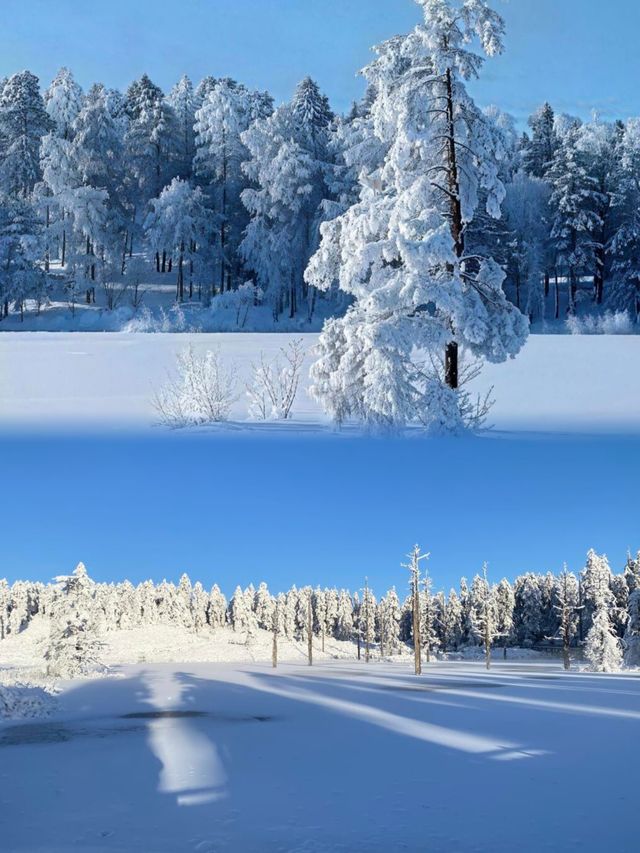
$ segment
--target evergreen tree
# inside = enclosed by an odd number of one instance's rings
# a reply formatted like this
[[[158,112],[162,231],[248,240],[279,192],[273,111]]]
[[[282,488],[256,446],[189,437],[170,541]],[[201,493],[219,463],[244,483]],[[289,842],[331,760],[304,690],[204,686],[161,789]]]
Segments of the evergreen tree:
[[[56,604],[55,616],[51,623],[50,637],[44,653],[48,673],[57,677],[68,678],[88,674],[103,667],[101,659],[102,642],[99,635],[95,602],[95,585],[88,575],[84,564],[80,563],[71,575],[57,578],[61,594]]]
[[[498,218],[505,189],[497,174],[496,137],[489,122],[467,93],[464,82],[477,76],[484,60],[466,46],[475,36],[489,56],[502,51],[503,20],[481,0],[419,0],[425,21],[406,37],[397,37],[377,48],[379,58],[364,73],[377,92],[373,110],[375,129],[390,145],[382,169],[361,176],[361,200],[340,217],[322,226],[322,242],[306,273],[307,282],[325,291],[337,285],[356,300],[343,318],[326,323],[319,345],[319,358],[312,370],[312,392],[337,421],[351,415],[374,427],[392,428],[417,422],[432,430],[457,432],[476,421],[468,408],[468,398],[460,393],[459,346],[495,362],[517,354],[527,337],[527,321],[506,299],[502,290],[504,272],[491,257],[469,256],[465,250],[465,232],[477,212],[479,192],[483,190],[488,213]],[[427,353],[428,363],[419,370],[412,359],[415,348]]]
[[[84,97],[82,89],[75,80],[71,71],[67,67],[62,67],[45,93],[44,98],[46,112],[53,123],[53,131],[60,139],[71,140],[73,136],[73,125],[83,106]]]
[[[535,178],[541,179],[546,178],[555,158],[559,143],[555,127],[555,114],[550,104],[546,102],[529,118],[528,123],[531,130],[531,139],[527,141],[523,153],[523,164],[528,174]]]
[[[28,70],[9,77],[0,94],[0,137],[3,141],[2,159],[0,163],[0,189],[7,194],[28,199],[40,177],[39,155],[41,138],[52,129],[53,123],[46,111],[40,91],[38,78]]]

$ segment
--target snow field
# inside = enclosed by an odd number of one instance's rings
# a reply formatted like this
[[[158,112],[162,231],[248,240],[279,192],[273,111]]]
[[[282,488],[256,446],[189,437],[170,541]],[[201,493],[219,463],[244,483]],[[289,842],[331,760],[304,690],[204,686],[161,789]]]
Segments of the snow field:
[[[556,662],[498,662],[488,674],[481,664],[462,662],[430,664],[421,678],[411,675],[410,665],[337,661],[308,666],[285,664],[274,671],[266,664],[149,664],[121,667],[122,678],[70,682],[59,698],[56,712],[45,721],[0,724],[0,798],[3,804],[3,851],[74,851],[244,851],[415,851],[497,853],[581,850],[630,853],[638,848],[633,818],[635,771],[640,753],[640,678],[632,675],[600,676],[562,672]]]
[[[0,335],[0,429],[55,429],[147,429],[158,419],[151,399],[174,369],[176,354],[191,344],[197,354],[216,347],[237,378],[237,398],[228,424],[214,429],[226,433],[331,434],[331,425],[320,407],[307,394],[309,368],[317,335],[261,334],[159,334],[77,333],[15,333]],[[634,391],[640,371],[640,345],[636,336],[548,336],[531,336],[518,358],[501,365],[487,365],[473,387],[482,394],[491,388],[495,404],[488,419],[498,433],[582,434],[605,433],[637,433],[640,429],[640,404]],[[302,337],[308,352],[291,422],[247,422],[249,402],[244,388],[251,375],[251,367],[264,351],[266,359],[274,358],[291,339]]]

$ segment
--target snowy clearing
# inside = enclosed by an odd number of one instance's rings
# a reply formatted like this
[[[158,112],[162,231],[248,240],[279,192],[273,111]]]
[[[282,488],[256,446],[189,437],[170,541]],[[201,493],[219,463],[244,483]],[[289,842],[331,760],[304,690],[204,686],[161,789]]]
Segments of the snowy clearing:
[[[633,818],[635,768],[640,757],[640,677],[564,674],[556,663],[499,663],[489,673],[475,663],[431,664],[422,677],[411,676],[409,665],[332,662],[312,667],[285,665],[273,672],[267,665],[175,664],[122,667],[122,678],[71,682],[60,696],[55,713],[43,721],[0,724],[0,797],[7,820],[2,821],[3,850],[60,853],[72,850],[171,853],[182,851],[413,851],[499,853],[579,850],[630,853],[638,848]]]
[[[293,408],[293,420],[285,423],[247,422],[248,400],[243,388],[262,350],[269,359],[298,334],[166,334],[70,333],[12,333],[0,335],[0,427],[38,430],[45,421],[47,428],[149,428],[157,418],[151,399],[174,368],[176,354],[190,344],[198,354],[216,347],[237,375],[239,397],[231,412],[232,421],[221,428],[226,433],[329,434],[332,428],[322,410],[306,393],[308,367],[317,335],[303,335],[307,353],[302,385]],[[640,372],[640,344],[635,336],[531,336],[519,358],[501,365],[487,365],[476,385],[478,392],[493,388],[495,403],[489,418],[496,431],[523,433],[637,433],[640,429],[640,402],[636,391]]]

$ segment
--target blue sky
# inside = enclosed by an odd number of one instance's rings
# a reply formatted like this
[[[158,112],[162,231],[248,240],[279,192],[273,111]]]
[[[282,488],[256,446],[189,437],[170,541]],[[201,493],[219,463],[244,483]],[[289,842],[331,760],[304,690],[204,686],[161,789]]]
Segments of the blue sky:
[[[279,101],[289,97],[297,81],[307,73],[317,78],[339,111],[361,93],[362,84],[354,73],[368,61],[370,46],[396,33],[407,31],[419,20],[420,10],[412,0],[173,0],[92,0],[88,3],[69,0],[2,0],[3,34],[0,74],[5,75],[28,66],[47,83],[61,64],[70,66],[85,87],[97,79],[122,88],[145,71],[166,89],[185,71],[196,80],[207,74],[233,76],[253,87],[269,88]],[[640,53],[637,49],[640,9],[637,0],[495,0],[494,4],[508,21],[507,55],[489,62],[482,81],[473,87],[481,103],[497,103],[521,119],[547,97],[560,109],[588,117],[594,107],[606,118],[640,114]]]
[[[273,589],[316,583],[360,588],[367,574],[375,589],[407,585],[403,557],[416,541],[432,553],[431,569],[437,589],[456,583],[461,575],[473,575],[487,559],[493,579],[526,571],[558,571],[565,559],[573,570],[581,569],[589,546],[608,553],[614,570],[622,569],[627,548],[640,549],[640,440],[610,438],[549,440],[468,439],[444,441],[224,439],[179,437],[157,438],[13,438],[3,434],[0,506],[2,537],[0,576],[45,580],[71,569],[82,559],[97,580],[178,578],[182,570],[209,585],[217,581],[227,594],[235,585],[266,580]]]

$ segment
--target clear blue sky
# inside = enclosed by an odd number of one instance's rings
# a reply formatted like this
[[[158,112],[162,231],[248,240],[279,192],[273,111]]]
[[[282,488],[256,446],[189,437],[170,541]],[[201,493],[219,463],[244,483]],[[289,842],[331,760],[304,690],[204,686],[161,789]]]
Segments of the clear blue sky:
[[[85,87],[96,80],[122,88],[145,71],[166,89],[185,71],[196,81],[206,74],[234,76],[253,87],[268,88],[279,101],[289,97],[297,81],[306,74],[314,76],[328,93],[336,110],[344,110],[361,92],[362,83],[354,75],[368,60],[370,46],[396,33],[409,30],[419,19],[420,9],[410,0],[173,0],[2,0],[3,25],[0,75],[29,67],[47,83],[62,64],[70,66]],[[640,4],[634,0],[495,0],[494,5],[506,18],[508,26],[507,55],[488,63],[483,80],[473,88],[481,103],[496,103],[521,119],[546,98],[559,109],[588,117],[594,107],[606,118],[640,114],[640,51],[636,48],[640,22]]]
[[[366,574],[377,591],[393,584],[405,590],[407,573],[399,565],[416,540],[432,554],[431,569],[437,588],[451,586],[462,574],[471,575],[488,559],[492,578],[511,577],[525,570],[558,571],[565,559],[574,570],[582,568],[588,547],[608,553],[614,569],[621,570],[627,549],[640,549],[640,439],[548,440],[469,439],[439,441],[224,439],[172,436],[165,438],[3,438],[0,496],[1,529],[0,576],[46,580],[72,569],[82,559],[97,580],[178,578],[182,570],[209,585],[217,581],[227,594],[235,585],[266,580],[273,590],[305,583],[360,587]]]

